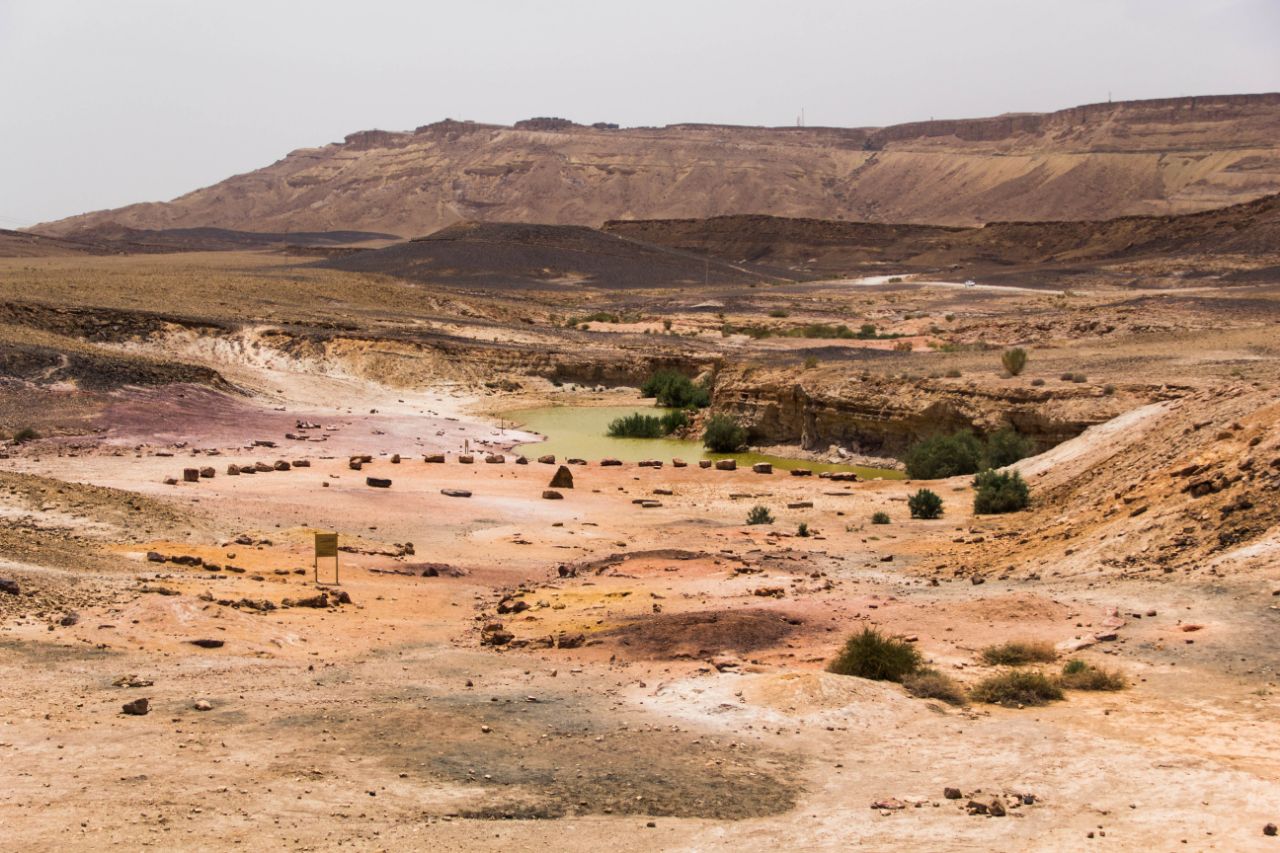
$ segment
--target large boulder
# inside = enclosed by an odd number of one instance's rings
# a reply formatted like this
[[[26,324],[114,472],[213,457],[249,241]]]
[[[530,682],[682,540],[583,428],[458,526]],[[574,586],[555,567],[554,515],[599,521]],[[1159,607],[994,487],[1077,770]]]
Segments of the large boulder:
[[[574,488],[573,475],[567,466],[561,464],[548,486],[553,489],[566,488]]]

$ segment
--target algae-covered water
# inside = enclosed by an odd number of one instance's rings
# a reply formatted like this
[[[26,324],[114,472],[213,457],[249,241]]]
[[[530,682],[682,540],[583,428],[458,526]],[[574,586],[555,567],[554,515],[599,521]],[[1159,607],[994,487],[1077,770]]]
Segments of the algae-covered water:
[[[855,472],[862,478],[902,479],[904,475],[898,471],[860,466],[835,464],[752,453],[719,454],[708,451],[697,441],[674,439],[615,438],[607,435],[607,427],[614,419],[637,413],[659,416],[671,410],[653,406],[550,406],[505,412],[502,417],[516,422],[522,429],[544,435],[547,441],[521,445],[515,449],[526,456],[553,454],[562,459],[576,456],[593,462],[607,456],[629,462],[651,459],[670,461],[673,457],[687,460],[734,458],[743,467],[758,462],[768,462],[778,469],[806,468],[816,472]]]

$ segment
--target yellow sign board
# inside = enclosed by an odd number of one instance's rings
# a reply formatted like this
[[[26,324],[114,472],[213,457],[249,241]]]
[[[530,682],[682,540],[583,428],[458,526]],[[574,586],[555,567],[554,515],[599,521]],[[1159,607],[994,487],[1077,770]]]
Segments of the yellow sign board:
[[[315,556],[317,559],[323,557],[332,557],[336,558],[338,555],[338,533],[315,533]]]

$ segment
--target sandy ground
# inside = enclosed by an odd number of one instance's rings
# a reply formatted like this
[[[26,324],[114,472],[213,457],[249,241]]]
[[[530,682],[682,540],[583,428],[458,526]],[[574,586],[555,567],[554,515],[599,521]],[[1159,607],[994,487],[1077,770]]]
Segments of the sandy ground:
[[[1006,528],[968,514],[969,487],[962,479],[933,485],[948,504],[943,520],[909,520],[904,500],[918,483],[861,483],[697,469],[578,466],[562,500],[543,500],[554,466],[456,462],[460,442],[503,448],[523,438],[463,414],[478,401],[440,389],[411,395],[312,377],[234,405],[198,389],[127,394],[104,416],[110,427],[93,449],[43,446],[3,461],[3,471],[84,484],[36,501],[0,490],[3,516],[48,531],[76,527],[104,563],[93,570],[40,568],[9,559],[3,573],[36,590],[71,576],[102,591],[71,608],[62,597],[7,615],[0,630],[0,834],[14,850],[156,847],[160,849],[845,850],[1273,849],[1261,826],[1279,817],[1276,621],[1242,585],[1204,587],[1015,573],[976,584],[942,569],[950,555]],[[1006,638],[1063,641],[1114,630],[1078,656],[1121,669],[1133,686],[1121,693],[1079,693],[1046,708],[953,707],[908,696],[900,686],[827,674],[822,669],[848,633],[868,624],[912,640],[935,666],[968,684],[991,672],[977,652]],[[143,527],[111,515],[76,489],[93,486],[162,501],[183,520]],[[341,534],[340,588],[314,583],[310,546],[316,529]],[[1102,428],[1023,466],[1083,464],[1112,434]],[[227,477],[226,465],[306,459],[310,467]],[[341,589],[351,602],[319,608],[282,604]],[[769,505],[778,520],[767,527],[742,524],[750,505]],[[166,486],[162,479],[208,464],[215,478]],[[969,815],[969,800],[1007,803],[1007,817]],[[500,648],[482,644],[495,621],[514,639]],[[202,558],[203,566],[148,562],[146,554]],[[149,715],[123,716],[122,703],[148,697]],[[894,518],[887,528],[866,523],[877,509]],[[375,460],[354,472],[347,457],[360,452]],[[447,464],[424,463],[423,453],[448,450]],[[389,490],[366,486],[366,476],[391,478]],[[1143,412],[1109,429],[1134,428]]]

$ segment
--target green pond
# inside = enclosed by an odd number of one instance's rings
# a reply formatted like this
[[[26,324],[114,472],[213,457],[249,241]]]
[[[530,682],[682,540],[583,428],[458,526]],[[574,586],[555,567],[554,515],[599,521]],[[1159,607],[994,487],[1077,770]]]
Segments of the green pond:
[[[745,467],[757,462],[769,462],[779,469],[806,468],[816,472],[854,472],[863,478],[903,479],[903,473],[893,470],[827,463],[753,453],[720,454],[708,451],[697,441],[674,439],[615,438],[607,435],[608,426],[614,419],[637,413],[659,416],[671,410],[653,406],[623,406],[600,407],[578,406],[550,406],[504,412],[503,417],[518,424],[521,429],[545,436],[547,440],[518,446],[516,450],[526,456],[553,454],[562,459],[572,457],[593,461],[609,457],[631,462],[652,459],[669,460],[679,458],[689,461],[732,458]]]

